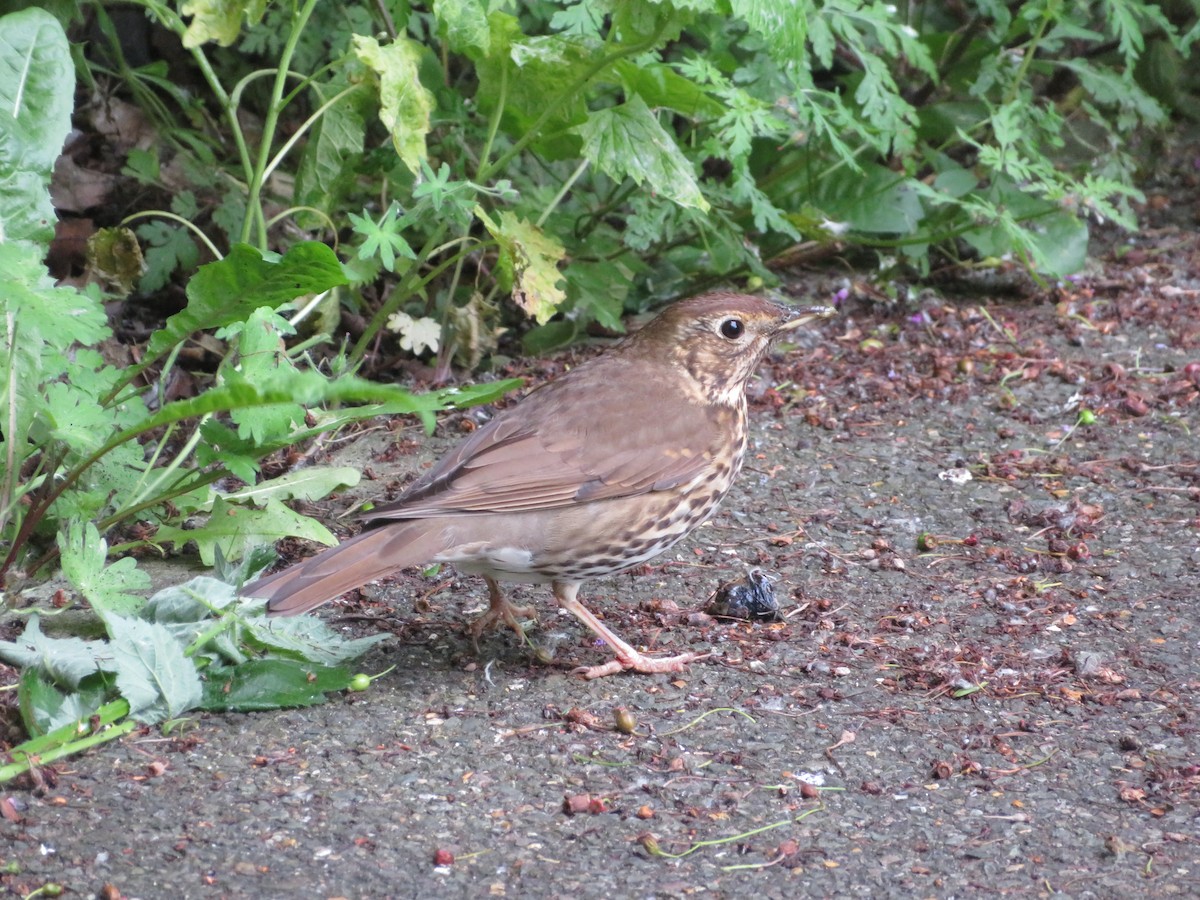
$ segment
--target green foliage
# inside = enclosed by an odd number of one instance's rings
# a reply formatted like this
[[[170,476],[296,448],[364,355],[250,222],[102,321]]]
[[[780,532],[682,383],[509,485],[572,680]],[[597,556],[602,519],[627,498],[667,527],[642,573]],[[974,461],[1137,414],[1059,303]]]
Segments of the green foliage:
[[[277,253],[235,243],[224,258],[201,267],[187,284],[187,305],[150,335],[136,365],[114,367],[100,350],[112,336],[100,293],[54,285],[44,264],[49,216],[31,217],[28,211],[49,209],[48,182],[51,167],[69,126],[73,85],[66,39],[56,18],[34,9],[0,18],[0,69],[14,74],[0,88],[15,115],[0,116],[0,181],[10,215],[0,220],[0,468],[0,579],[18,570],[29,575],[58,555],[69,582],[94,608],[125,615],[149,583],[130,558],[107,564],[109,530],[135,522],[158,544],[195,542],[204,560],[241,557],[250,547],[291,534],[332,543],[328,530],[284,506],[285,498],[315,499],[355,479],[344,471],[315,468],[240,492],[233,481],[254,485],[263,456],[366,416],[401,413],[417,414],[430,427],[436,410],[494,399],[510,385],[502,383],[417,396],[340,372],[337,378],[303,367],[306,346],[285,347],[295,328],[285,314],[289,306],[350,282],[335,253],[325,244],[302,240]],[[205,328],[228,347],[204,391],[176,400],[166,399],[182,347]],[[117,287],[131,283],[140,260],[131,232],[117,228],[96,234],[93,255]],[[179,196],[178,218],[195,215],[195,197]],[[320,407],[365,404],[328,413]],[[135,713],[143,707],[127,693]],[[152,172],[144,157],[138,171]],[[137,630],[123,634],[137,644]],[[206,525],[191,520],[207,513]]]
[[[0,783],[25,770],[39,756],[43,762],[93,745],[95,736],[112,727],[114,738],[136,723],[158,724],[195,710],[244,711],[322,704],[328,693],[349,689],[357,676],[345,665],[388,636],[384,634],[351,640],[312,617],[266,620],[259,600],[239,600],[234,587],[212,578],[199,577],[130,606],[123,597],[114,604],[99,595],[88,595],[103,623],[104,637],[90,640],[46,636],[37,615],[31,616],[22,635],[14,641],[0,641],[0,660],[21,668],[18,703],[30,741],[8,752],[16,764],[0,767]],[[96,729],[88,726],[93,715],[101,719]]]
[[[248,187],[242,203],[204,166],[213,218],[233,219],[239,239],[267,248],[267,176],[291,170],[294,190],[275,196],[313,236],[336,234],[349,219],[355,286],[384,296],[349,356],[360,361],[390,323],[413,353],[435,346],[441,359],[469,344],[475,361],[498,332],[528,317],[527,349],[547,349],[573,337],[591,320],[614,328],[623,312],[714,277],[773,277],[762,262],[799,240],[835,241],[867,250],[917,276],[928,269],[932,254],[974,266],[1014,259],[1036,273],[1059,277],[1083,266],[1090,223],[1110,220],[1132,228],[1133,178],[1140,150],[1184,93],[1167,60],[1184,61],[1194,42],[1195,18],[1174,19],[1140,0],[1074,3],[1045,0],[1013,7],[985,0],[961,4],[731,0],[636,0],[624,3],[541,0],[509,7],[480,0],[441,0],[422,10],[400,2],[350,8],[306,0],[288,11],[255,3],[187,3],[182,16],[152,0],[142,1],[192,52],[238,149],[229,174]],[[152,278],[183,258],[184,245],[147,230]],[[242,131],[239,107],[252,102],[264,128],[257,154]],[[441,340],[411,340],[408,322],[437,320],[445,330]],[[213,152],[216,144],[195,138],[182,152]],[[221,51],[241,34],[241,57]],[[139,158],[133,169],[150,178],[154,169]]]

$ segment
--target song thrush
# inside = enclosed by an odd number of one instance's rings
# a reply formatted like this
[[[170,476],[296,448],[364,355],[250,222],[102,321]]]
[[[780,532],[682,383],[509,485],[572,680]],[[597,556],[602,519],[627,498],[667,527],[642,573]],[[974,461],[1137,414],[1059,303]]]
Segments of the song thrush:
[[[635,567],[673,546],[712,514],[741,468],[747,441],[746,385],[775,337],[834,311],[825,307],[790,309],[757,297],[715,292],[676,303],[613,348],[534,391],[464,440],[393,502],[369,511],[364,532],[289,568],[250,584],[243,593],[268,599],[269,614],[295,615],[404,567],[431,562],[450,563],[462,572],[482,574],[490,591],[490,609],[473,625],[473,635],[501,621],[523,634],[519,620],[533,611],[513,606],[502,595],[497,581],[550,583],[558,603],[611,646],[617,658],[605,664],[574,670],[589,679],[629,669],[646,673],[681,671],[696,654],[657,658],[645,656],[616,635],[576,599],[580,582]]]

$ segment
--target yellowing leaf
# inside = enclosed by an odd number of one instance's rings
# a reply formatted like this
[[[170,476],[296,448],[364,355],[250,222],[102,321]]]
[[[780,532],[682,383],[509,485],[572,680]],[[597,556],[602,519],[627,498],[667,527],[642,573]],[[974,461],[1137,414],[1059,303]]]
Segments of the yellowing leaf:
[[[256,24],[262,17],[267,0],[254,0],[248,3],[243,0],[187,0],[180,8],[182,15],[192,17],[183,39],[184,47],[193,48],[214,40],[221,46],[229,46],[235,42],[240,32],[244,13],[247,24]]]
[[[384,48],[372,37],[354,35],[354,50],[358,59],[374,72],[379,80],[380,106],[380,120],[388,128],[400,158],[414,174],[420,174],[420,161],[427,158],[425,138],[430,130],[430,117],[434,104],[433,96],[420,82],[418,69],[419,61],[418,45],[402,37]]]
[[[557,286],[562,278],[556,266],[565,256],[565,249],[556,239],[544,232],[537,226],[506,211],[500,213],[499,224],[492,220],[482,208],[477,206],[474,211],[500,245],[500,267],[502,279],[511,280],[513,299],[540,324],[544,324],[555,313],[566,297],[564,290]]]

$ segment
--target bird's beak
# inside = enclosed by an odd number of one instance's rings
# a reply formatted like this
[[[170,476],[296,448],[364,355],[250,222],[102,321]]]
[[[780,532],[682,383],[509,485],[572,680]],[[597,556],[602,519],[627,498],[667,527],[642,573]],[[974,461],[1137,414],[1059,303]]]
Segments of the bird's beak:
[[[782,307],[783,317],[774,330],[777,334],[793,330],[814,320],[828,318],[836,315],[836,309],[826,306],[811,306],[813,307],[798,308]]]

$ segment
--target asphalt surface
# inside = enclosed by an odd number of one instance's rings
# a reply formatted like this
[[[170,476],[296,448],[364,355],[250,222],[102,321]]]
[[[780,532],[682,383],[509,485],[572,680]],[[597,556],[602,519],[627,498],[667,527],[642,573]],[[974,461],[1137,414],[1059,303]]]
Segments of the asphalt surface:
[[[397,666],[369,690],[305,710],[198,717],[181,733],[144,732],[53,767],[42,791],[14,783],[4,790],[20,820],[0,822],[0,887],[20,897],[52,881],[81,897],[760,897],[1195,896],[1200,894],[1200,654],[1200,325],[1196,234],[1168,227],[1144,236],[1089,274],[1028,299],[936,297],[888,306],[848,291],[841,312],[766,366],[754,392],[754,451],[739,484],[715,520],[641,572],[588,583],[580,594],[626,639],[652,652],[712,651],[683,675],[570,678],[572,666],[604,661],[588,633],[553,611],[547,590],[523,589],[544,611],[531,637],[549,664],[504,632],[487,637],[476,655],[463,625],[487,600],[477,579],[409,574],[325,615],[359,633],[383,627],[396,636],[360,665],[367,673]],[[701,612],[716,585],[757,565],[770,574],[785,617],[773,623],[716,620]],[[413,427],[399,437],[419,442],[413,457],[373,466],[399,478],[455,437],[453,421],[427,443]],[[846,283],[815,279],[803,301],[828,301]],[[380,447],[363,443],[363,459],[379,459]],[[1083,407],[1096,421],[1077,425]]]

